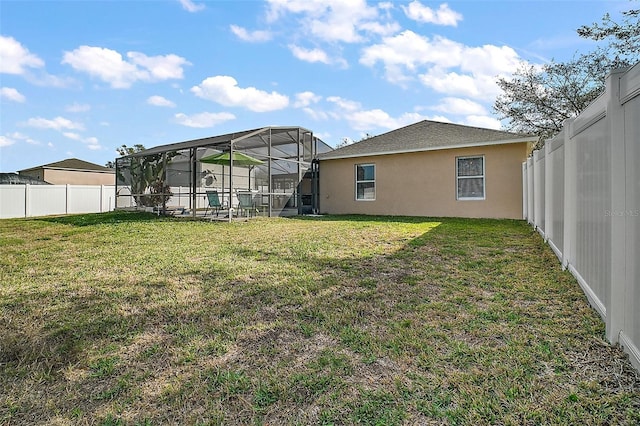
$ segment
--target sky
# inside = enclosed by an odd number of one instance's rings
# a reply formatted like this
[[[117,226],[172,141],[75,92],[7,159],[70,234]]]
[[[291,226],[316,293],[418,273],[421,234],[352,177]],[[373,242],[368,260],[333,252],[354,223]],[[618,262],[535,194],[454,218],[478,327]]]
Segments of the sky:
[[[500,77],[508,77],[524,63],[539,65],[553,60],[563,61],[596,48],[595,42],[577,37],[576,28],[600,21],[606,12],[616,19],[622,11],[638,7],[638,1],[480,0],[437,2],[422,0],[393,1],[333,0],[200,1],[196,0],[94,1],[0,0],[0,172],[13,172],[74,157],[101,165],[114,160],[121,145],[155,146],[268,126],[304,126],[331,146],[377,135],[426,119],[496,129],[503,125],[491,109],[499,91],[495,81]]]

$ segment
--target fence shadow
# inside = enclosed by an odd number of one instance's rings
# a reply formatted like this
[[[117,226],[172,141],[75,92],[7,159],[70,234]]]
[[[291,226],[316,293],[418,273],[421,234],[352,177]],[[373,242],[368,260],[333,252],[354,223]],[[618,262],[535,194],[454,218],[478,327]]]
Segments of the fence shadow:
[[[137,211],[129,211],[117,210],[115,211],[100,213],[93,213],[59,216],[51,216],[34,218],[31,220],[39,221],[76,226],[89,226],[101,224],[111,224],[127,222],[145,222],[173,220],[165,216],[159,216],[153,213]]]

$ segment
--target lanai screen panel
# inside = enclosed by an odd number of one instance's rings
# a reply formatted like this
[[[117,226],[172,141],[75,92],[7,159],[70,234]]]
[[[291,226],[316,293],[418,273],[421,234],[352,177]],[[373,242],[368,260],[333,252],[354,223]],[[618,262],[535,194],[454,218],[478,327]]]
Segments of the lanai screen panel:
[[[318,185],[314,184],[313,159],[320,153],[330,151],[330,147],[316,137],[308,130],[298,127],[267,127],[262,129],[257,129],[155,147],[117,160],[118,207],[146,207],[150,203],[157,207],[159,200],[162,208],[177,206],[189,209],[194,216],[207,206],[206,191],[218,191],[225,206],[235,208],[238,204],[238,193],[251,193],[259,214],[271,216],[292,215],[314,211],[312,206]],[[229,164],[208,164],[200,161],[203,157],[224,152],[240,152],[263,162],[255,165]]]

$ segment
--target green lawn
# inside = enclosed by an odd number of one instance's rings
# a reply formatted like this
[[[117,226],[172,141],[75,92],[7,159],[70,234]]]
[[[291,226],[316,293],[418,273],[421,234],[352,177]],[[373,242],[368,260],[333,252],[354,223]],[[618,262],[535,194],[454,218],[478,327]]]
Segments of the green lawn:
[[[358,217],[260,219],[235,223],[211,223],[123,212],[58,218],[0,220],[0,425],[34,425],[293,424],[450,425],[640,424],[640,378],[620,349],[606,344],[603,322],[589,306],[578,285],[536,233],[523,221]]]

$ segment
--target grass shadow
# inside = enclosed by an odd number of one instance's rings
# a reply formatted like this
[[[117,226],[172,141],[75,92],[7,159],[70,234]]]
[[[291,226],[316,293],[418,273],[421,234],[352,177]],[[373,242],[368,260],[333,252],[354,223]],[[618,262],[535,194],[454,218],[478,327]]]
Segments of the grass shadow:
[[[92,213],[72,215],[39,217],[30,220],[77,226],[90,226],[102,224],[113,224],[127,222],[147,222],[156,221],[177,220],[170,217],[157,215],[149,212],[135,211],[117,210],[103,213]]]

